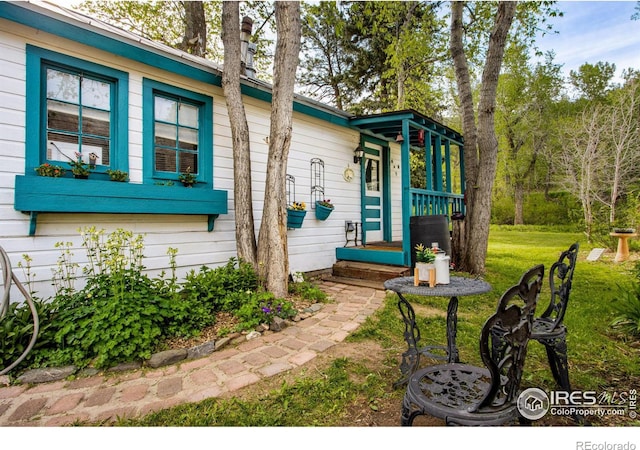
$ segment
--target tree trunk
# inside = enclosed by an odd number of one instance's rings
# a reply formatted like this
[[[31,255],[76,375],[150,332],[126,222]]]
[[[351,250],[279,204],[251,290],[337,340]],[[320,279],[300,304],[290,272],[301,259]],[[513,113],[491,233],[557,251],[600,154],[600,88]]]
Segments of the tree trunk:
[[[271,292],[277,297],[287,296],[289,271],[287,242],[285,181],[292,130],[294,89],[296,71],[299,61],[301,34],[300,7],[298,2],[279,1],[274,3],[277,35],[274,65],[274,78],[270,123],[270,133],[263,216],[259,233],[258,248],[259,275],[267,290]]]
[[[203,1],[184,1],[185,15],[185,33],[182,42],[179,47],[182,50],[197,56],[202,57],[206,57],[206,21]]]
[[[478,124],[476,129],[474,107],[468,65],[463,46],[463,2],[452,2],[451,34],[450,45],[462,111],[465,142],[464,151],[467,215],[465,221],[464,244],[461,249],[462,269],[474,274],[480,274],[484,272],[489,233],[491,206],[491,195],[497,167],[497,153],[498,147],[494,122],[496,92],[508,31],[514,18],[517,2],[500,2],[491,34],[483,73],[478,108]]]
[[[224,68],[222,80],[222,84],[229,116],[232,137],[234,168],[234,204],[236,231],[236,246],[238,258],[252,264],[257,269],[257,252],[252,205],[252,190],[249,130],[242,98],[240,84],[241,60],[240,53],[239,3],[235,1],[224,1],[222,9],[222,38],[224,46]]]
[[[524,193],[524,186],[522,182],[516,182],[514,188],[514,203],[515,207],[514,216],[514,225],[524,225],[523,213]]]

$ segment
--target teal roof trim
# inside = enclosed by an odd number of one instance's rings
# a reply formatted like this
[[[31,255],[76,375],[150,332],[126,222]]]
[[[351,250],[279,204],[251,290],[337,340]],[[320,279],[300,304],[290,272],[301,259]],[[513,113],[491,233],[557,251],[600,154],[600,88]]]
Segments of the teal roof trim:
[[[199,81],[220,87],[222,86],[222,76],[213,68],[198,68],[191,64],[149,50],[87,29],[8,2],[0,2],[0,17],[5,19],[74,41],[129,59],[143,62],[148,65]],[[349,115],[338,111],[332,112],[329,108],[317,107],[298,101],[294,101],[294,111],[344,127],[350,127]],[[241,87],[243,94],[269,103],[273,100],[269,87],[262,89],[252,86],[250,82],[243,82]]]

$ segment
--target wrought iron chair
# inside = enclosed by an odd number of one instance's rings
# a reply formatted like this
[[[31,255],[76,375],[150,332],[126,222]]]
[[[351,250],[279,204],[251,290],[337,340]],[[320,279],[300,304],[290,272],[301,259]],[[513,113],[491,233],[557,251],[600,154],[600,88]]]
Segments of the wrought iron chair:
[[[570,246],[568,250],[562,252],[558,260],[550,267],[549,282],[551,294],[550,303],[544,312],[534,320],[531,338],[539,342],[545,346],[551,371],[557,384],[565,391],[571,392],[568,369],[566,335],[567,330],[563,322],[572,285],[572,280],[579,250],[579,243],[577,242]]]
[[[434,365],[418,370],[411,375],[403,401],[401,421],[402,426],[411,426],[418,415],[430,415],[444,419],[447,424],[468,425],[499,425],[518,419],[517,398],[536,306],[544,275],[544,265],[537,265],[525,273],[518,284],[508,289],[499,300],[496,311],[483,325],[480,340],[480,355],[485,367],[456,363]],[[501,358],[497,359],[492,347],[495,341],[492,337],[495,329],[502,330],[500,341],[502,345],[500,353]]]
[[[394,389],[406,384],[411,373],[419,368],[421,356],[430,359],[444,361],[451,363],[456,362],[458,357],[455,344],[456,340],[458,301],[450,301],[447,310],[446,328],[447,332],[447,345],[430,345],[419,347],[421,336],[420,330],[416,324],[416,315],[414,310],[410,303],[403,297],[399,296],[398,306],[402,316],[405,329],[403,334],[405,339],[409,346],[408,350],[403,355],[403,359],[401,363],[401,373],[406,374],[402,378],[394,383]]]

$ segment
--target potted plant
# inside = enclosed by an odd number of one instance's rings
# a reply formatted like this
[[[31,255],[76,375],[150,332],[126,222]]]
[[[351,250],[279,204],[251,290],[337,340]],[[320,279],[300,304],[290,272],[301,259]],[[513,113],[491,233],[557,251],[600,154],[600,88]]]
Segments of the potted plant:
[[[50,177],[63,177],[65,174],[65,170],[61,167],[56,165],[52,165],[48,163],[44,163],[39,166],[35,168],[35,170],[39,176]]]
[[[111,181],[122,182],[126,182],[128,179],[128,173],[123,171],[117,170],[107,170],[106,173],[108,174],[109,178]]]
[[[424,246],[422,243],[415,246],[415,251],[416,261],[414,273],[414,284],[417,285],[421,282],[428,282],[430,287],[435,286],[436,277],[435,274],[435,267],[434,263],[436,256],[433,250]]]
[[[325,199],[316,201],[316,208],[315,213],[317,219],[322,221],[326,220],[334,209],[334,206],[329,199]]]
[[[303,202],[292,202],[294,203],[287,207],[287,228],[301,228],[304,219],[306,214],[306,204]]]
[[[185,172],[181,173],[178,178],[182,182],[183,186],[188,187],[192,187],[196,182],[196,176],[191,172],[191,168],[192,167],[188,166]]]
[[[76,158],[75,160],[71,158],[67,157],[70,161],[71,171],[75,178],[83,179],[87,179],[90,173],[90,170],[95,168],[95,164],[85,164],[82,159],[82,154],[77,152],[75,154]]]

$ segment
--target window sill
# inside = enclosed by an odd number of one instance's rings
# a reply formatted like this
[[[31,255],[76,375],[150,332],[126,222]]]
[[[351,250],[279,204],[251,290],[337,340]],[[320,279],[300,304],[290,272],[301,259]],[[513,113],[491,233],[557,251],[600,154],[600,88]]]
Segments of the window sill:
[[[162,186],[86,179],[82,180],[67,178],[16,175],[15,186],[15,209],[31,215],[31,221],[29,235],[35,235],[38,213],[56,213],[163,214],[208,215],[208,230],[213,231],[215,219],[221,214],[227,214],[227,190],[213,190],[203,187],[186,188],[180,185],[172,186]]]

